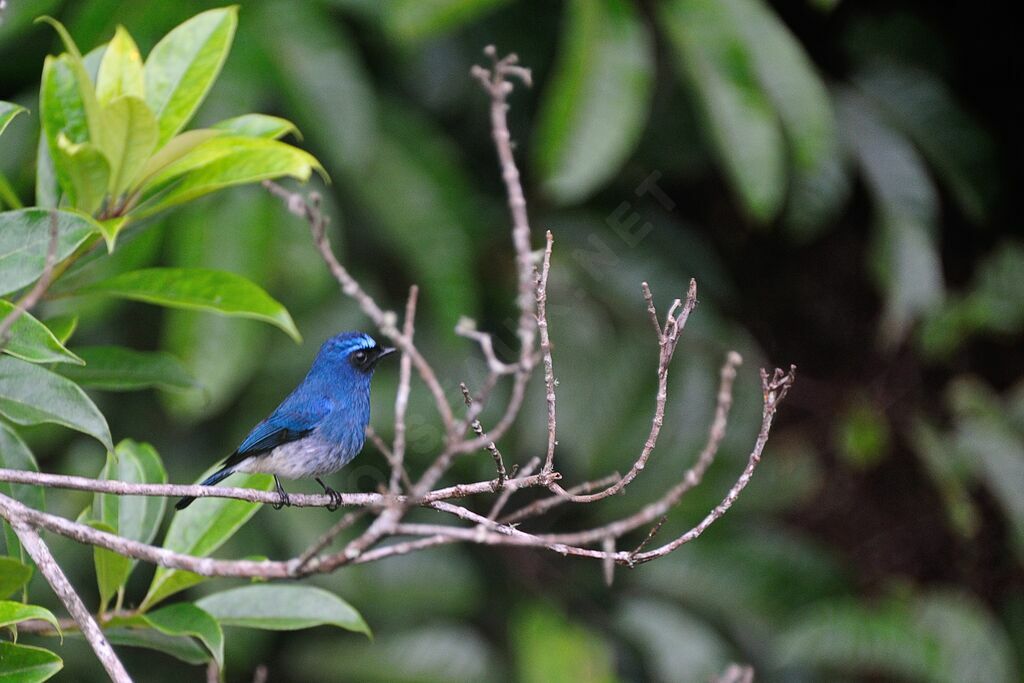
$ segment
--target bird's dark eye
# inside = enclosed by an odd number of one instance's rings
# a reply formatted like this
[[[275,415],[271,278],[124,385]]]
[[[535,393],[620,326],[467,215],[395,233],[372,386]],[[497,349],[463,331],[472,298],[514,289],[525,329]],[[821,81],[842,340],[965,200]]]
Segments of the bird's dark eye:
[[[354,361],[358,364],[361,364],[365,362],[367,358],[367,352],[361,350],[354,353],[353,356]]]

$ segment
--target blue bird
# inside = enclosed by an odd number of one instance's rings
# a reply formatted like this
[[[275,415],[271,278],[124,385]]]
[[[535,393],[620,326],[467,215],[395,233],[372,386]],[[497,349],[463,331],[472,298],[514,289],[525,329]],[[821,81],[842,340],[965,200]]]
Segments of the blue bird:
[[[370,415],[370,382],[377,363],[396,349],[379,346],[374,339],[362,332],[345,332],[329,339],[323,344],[306,377],[269,417],[257,424],[234,453],[225,460],[221,468],[202,482],[204,486],[214,485],[236,472],[273,474],[280,500],[275,509],[291,504],[278,476],[290,479],[313,477],[333,500],[328,509],[336,509],[340,503],[340,494],[323,482],[320,477],[337,471],[352,460],[362,448]],[[184,497],[175,506],[179,511],[194,502],[195,497]]]

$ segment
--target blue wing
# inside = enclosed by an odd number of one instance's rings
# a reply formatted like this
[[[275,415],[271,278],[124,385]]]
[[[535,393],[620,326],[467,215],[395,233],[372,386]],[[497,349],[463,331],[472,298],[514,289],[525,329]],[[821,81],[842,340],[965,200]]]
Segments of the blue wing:
[[[234,453],[225,462],[225,467],[230,467],[248,457],[269,451],[276,447],[302,438],[314,430],[331,411],[333,405],[329,398],[323,397],[317,400],[300,402],[287,400],[272,413],[269,417],[257,424]]]

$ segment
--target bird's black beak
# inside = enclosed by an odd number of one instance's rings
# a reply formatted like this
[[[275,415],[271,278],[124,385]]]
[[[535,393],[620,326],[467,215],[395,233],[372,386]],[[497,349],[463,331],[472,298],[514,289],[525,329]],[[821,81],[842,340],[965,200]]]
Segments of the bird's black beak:
[[[393,354],[398,350],[393,347],[378,347],[377,355],[376,356],[375,361],[379,361],[385,357]]]

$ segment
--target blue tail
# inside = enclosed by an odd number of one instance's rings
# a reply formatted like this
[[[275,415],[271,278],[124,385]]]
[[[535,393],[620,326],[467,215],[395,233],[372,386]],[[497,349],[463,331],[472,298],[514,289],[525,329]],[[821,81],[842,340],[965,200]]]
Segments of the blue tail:
[[[202,481],[200,485],[205,486],[212,486],[229,476],[234,472],[234,468],[226,466]],[[195,497],[188,496],[180,499],[174,507],[178,510],[182,510],[189,506],[195,499]]]

